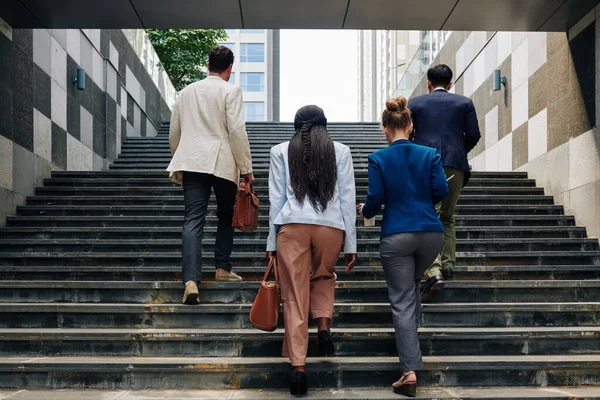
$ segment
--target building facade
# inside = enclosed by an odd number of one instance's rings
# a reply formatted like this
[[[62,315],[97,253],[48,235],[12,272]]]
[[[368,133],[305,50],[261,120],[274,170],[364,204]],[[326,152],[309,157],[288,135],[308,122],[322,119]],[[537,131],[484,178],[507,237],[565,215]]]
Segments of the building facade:
[[[220,43],[232,49],[235,55],[235,59],[232,76],[230,82],[242,88],[244,100],[244,113],[247,121],[279,121],[279,30],[251,29],[228,29],[227,32],[229,36],[228,40]]]
[[[405,72],[411,60],[423,41],[424,31],[395,31],[385,30],[369,31],[358,31],[358,116],[360,121],[367,122],[374,122],[379,120],[386,101],[395,91],[400,78]]]

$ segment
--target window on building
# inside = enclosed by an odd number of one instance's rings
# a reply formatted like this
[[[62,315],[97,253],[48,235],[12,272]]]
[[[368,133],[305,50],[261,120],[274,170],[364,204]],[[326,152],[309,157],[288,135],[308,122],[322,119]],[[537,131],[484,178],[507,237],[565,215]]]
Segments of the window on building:
[[[261,72],[257,73],[251,72],[242,72],[240,78],[240,86],[243,92],[264,92],[264,76],[265,74]]]
[[[235,72],[232,72],[230,77],[229,82],[230,83],[234,85],[236,84],[235,79]]]
[[[246,121],[264,121],[265,117],[264,102],[244,102],[244,112]]]
[[[223,43],[220,45],[227,47],[234,52],[234,56],[236,52],[236,44],[234,43]]]
[[[225,29],[225,30],[229,37],[233,36],[236,32],[236,29]]]
[[[264,62],[264,52],[265,54],[264,44],[252,44],[245,43],[241,44],[240,57],[241,62]]]
[[[260,34],[264,33],[264,29],[243,29],[242,28],[241,33],[248,34]]]

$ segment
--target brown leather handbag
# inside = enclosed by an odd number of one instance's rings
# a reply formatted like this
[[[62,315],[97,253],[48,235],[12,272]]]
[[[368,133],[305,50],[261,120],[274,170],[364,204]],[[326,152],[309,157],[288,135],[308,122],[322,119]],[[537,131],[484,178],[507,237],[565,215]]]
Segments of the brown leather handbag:
[[[238,188],[237,196],[234,210],[234,214],[232,224],[233,228],[238,229],[243,232],[256,232],[258,228],[258,222],[260,203],[258,198],[252,187],[252,185],[241,182]]]
[[[267,269],[263,278],[257,295],[251,308],[249,318],[254,327],[260,330],[271,332],[277,328],[281,301],[280,296],[276,257],[271,257]],[[271,270],[274,270],[275,282],[271,283],[268,280]]]

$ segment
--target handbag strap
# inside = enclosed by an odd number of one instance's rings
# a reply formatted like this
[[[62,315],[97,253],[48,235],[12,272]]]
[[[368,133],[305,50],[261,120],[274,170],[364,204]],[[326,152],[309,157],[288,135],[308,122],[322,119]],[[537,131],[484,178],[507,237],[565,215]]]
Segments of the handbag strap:
[[[275,281],[275,282],[278,286],[279,281],[278,276],[277,264],[277,260],[276,257],[271,257],[265,273],[263,277],[262,281],[268,281],[269,276],[272,269],[274,271]]]

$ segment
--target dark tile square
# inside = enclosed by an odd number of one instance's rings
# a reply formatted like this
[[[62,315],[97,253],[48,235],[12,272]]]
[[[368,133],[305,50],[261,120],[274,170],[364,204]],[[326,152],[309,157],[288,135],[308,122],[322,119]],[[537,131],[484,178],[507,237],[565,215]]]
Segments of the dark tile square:
[[[572,58],[576,73],[580,82],[591,75],[593,75],[595,71],[595,27],[596,21],[588,26],[569,43]]]
[[[127,120],[123,117],[121,115],[121,137],[123,142],[126,137],[127,137]]]
[[[588,121],[589,126],[592,127],[596,126],[596,89],[595,84],[596,78],[595,73],[582,80],[580,86],[582,99]]]
[[[123,85],[126,86],[126,64],[127,66],[123,52],[121,52],[118,48],[119,54],[119,75],[121,76],[122,82]]]
[[[67,132],[80,141],[81,131],[81,119],[80,114],[81,114],[79,102],[75,98],[69,94],[67,94]]]
[[[13,94],[13,113],[12,117],[13,123],[13,141],[29,151],[33,152],[33,144],[34,140],[33,135],[33,105],[31,99],[27,99],[17,94]]]
[[[105,116],[105,100],[106,94],[92,81],[90,81],[89,89],[91,90],[91,109],[94,119],[104,120]],[[88,87],[85,88],[88,90]]]
[[[33,104],[35,108],[48,118],[51,118],[51,78],[38,66],[34,63],[33,68],[34,81],[33,94]]]
[[[140,133],[142,137],[146,137],[147,135],[147,118],[142,112],[141,121]]]
[[[52,122],[52,162],[58,167],[62,169],[66,169],[67,165],[67,133],[60,127],[56,124]]]
[[[10,60],[9,71],[10,79],[12,86],[13,93],[14,93],[31,100],[33,97],[33,61],[31,57],[27,57],[20,49],[17,49],[12,52],[12,59]]]
[[[113,129],[107,128],[106,133],[106,157],[109,161],[113,161],[116,158],[117,154],[117,138],[116,131]]]
[[[14,45],[5,35],[1,34],[0,35],[0,86],[4,86],[12,90],[12,86],[11,77],[9,73],[11,66],[11,62],[15,49]]]
[[[110,41],[110,37],[109,39],[110,33],[106,30],[101,30],[101,31],[100,52],[103,57],[108,58],[110,49],[109,45]]]
[[[518,128],[513,132],[513,169],[516,169],[522,166],[528,162],[528,121]]]
[[[86,83],[86,89],[82,91],[76,91],[80,94],[73,96],[80,100],[82,106],[84,106],[91,114],[92,106],[92,89],[89,83],[93,83],[91,76],[86,73],[85,75]]]
[[[13,42],[28,58],[33,59],[33,31],[30,29],[13,29]]]
[[[118,82],[117,87],[117,94],[116,92],[117,98],[117,104],[120,106],[122,106],[121,101],[121,91],[123,90],[120,82],[120,78],[118,76],[117,78]]]
[[[105,133],[106,129],[105,125],[101,120],[94,118],[93,125],[93,149],[95,153],[105,158],[106,139],[106,135]]]
[[[106,125],[109,127],[116,127],[117,120],[116,109],[116,101],[111,98],[110,96],[106,96]]]
[[[0,135],[13,141],[13,98],[12,91],[5,87],[0,86]]]
[[[134,125],[134,101],[132,97],[128,94],[127,95],[127,120],[133,127]]]
[[[67,93],[71,95],[75,98],[80,102],[83,95],[83,91],[78,90],[76,84],[72,83],[72,79],[76,76],[79,66],[76,62],[71,56],[67,54],[67,67],[66,71],[67,87]],[[88,82],[86,78],[86,84]]]

